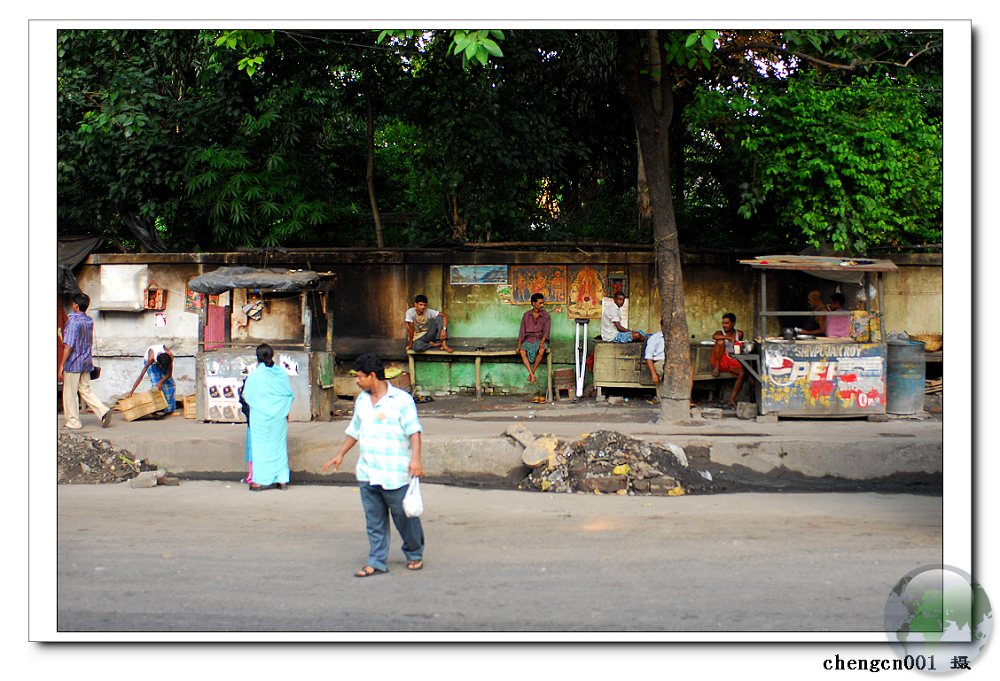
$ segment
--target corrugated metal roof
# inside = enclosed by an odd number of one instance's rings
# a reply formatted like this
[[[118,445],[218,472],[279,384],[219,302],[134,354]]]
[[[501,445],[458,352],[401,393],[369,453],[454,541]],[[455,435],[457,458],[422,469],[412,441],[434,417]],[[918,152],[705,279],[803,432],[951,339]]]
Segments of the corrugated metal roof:
[[[772,255],[770,256],[758,256],[751,260],[738,260],[742,264],[746,264],[752,267],[762,269],[770,269],[812,271],[832,270],[837,271],[869,271],[884,272],[897,270],[897,266],[891,260],[856,257],[857,258],[821,256],[785,255]]]

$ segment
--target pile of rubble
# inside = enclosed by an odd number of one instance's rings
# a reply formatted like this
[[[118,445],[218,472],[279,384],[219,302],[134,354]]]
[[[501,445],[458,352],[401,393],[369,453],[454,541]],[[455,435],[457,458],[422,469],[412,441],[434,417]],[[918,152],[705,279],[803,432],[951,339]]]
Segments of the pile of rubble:
[[[521,425],[508,427],[507,434],[526,447],[521,458],[532,470],[517,488],[547,492],[575,492],[628,495],[640,494],[673,496],[721,491],[725,488],[714,481],[710,470],[697,470],[691,466],[682,447],[672,444],[662,446],[629,437],[615,431],[600,431],[582,436],[576,441],[563,441],[548,435],[536,437]]]
[[[57,484],[101,484],[122,482],[132,480],[134,486],[152,486],[156,484],[177,484],[177,479],[167,477],[165,471],[159,471],[156,466],[137,458],[126,449],[116,449],[109,441],[92,438],[82,434],[62,432],[57,436]]]

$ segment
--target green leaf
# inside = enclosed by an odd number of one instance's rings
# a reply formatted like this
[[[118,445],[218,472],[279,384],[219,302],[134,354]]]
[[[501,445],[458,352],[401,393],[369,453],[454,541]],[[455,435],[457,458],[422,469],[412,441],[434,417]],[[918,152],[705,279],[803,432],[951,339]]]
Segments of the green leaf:
[[[688,48],[692,47],[696,43],[698,42],[699,38],[698,33],[691,33],[687,38],[685,43],[685,47]]]
[[[498,45],[492,40],[488,38],[484,38],[481,42],[481,44],[488,53],[496,57],[503,57],[503,53]]]

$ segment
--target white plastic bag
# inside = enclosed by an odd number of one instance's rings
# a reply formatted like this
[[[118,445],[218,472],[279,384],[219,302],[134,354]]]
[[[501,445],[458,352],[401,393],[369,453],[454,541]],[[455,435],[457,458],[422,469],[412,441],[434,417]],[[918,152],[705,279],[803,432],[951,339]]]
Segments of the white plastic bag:
[[[402,502],[404,512],[407,517],[418,517],[422,514],[423,508],[423,504],[420,492],[418,477],[412,477],[405,495]]]

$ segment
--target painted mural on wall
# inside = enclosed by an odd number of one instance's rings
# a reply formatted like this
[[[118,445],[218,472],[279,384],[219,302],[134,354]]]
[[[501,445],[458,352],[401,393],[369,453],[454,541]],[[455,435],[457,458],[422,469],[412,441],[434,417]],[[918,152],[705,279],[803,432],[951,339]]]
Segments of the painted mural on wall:
[[[546,303],[552,303],[561,304],[566,302],[566,268],[562,266],[511,266],[510,271],[510,282],[512,286],[511,300],[515,304],[530,304],[530,298],[535,293],[540,293],[545,296]]]
[[[762,374],[764,382],[761,388],[762,407],[765,412],[799,412],[805,414],[818,414],[884,413],[885,409],[886,379],[884,347],[878,344],[844,343],[794,343],[786,344],[764,343]]]
[[[596,268],[589,266],[569,266],[569,296],[567,312],[570,318],[579,319],[600,319],[602,312],[602,300],[605,296],[607,286],[605,268]]]
[[[475,285],[498,284],[506,284],[508,280],[508,269],[506,265],[450,265],[450,284],[455,285]]]

